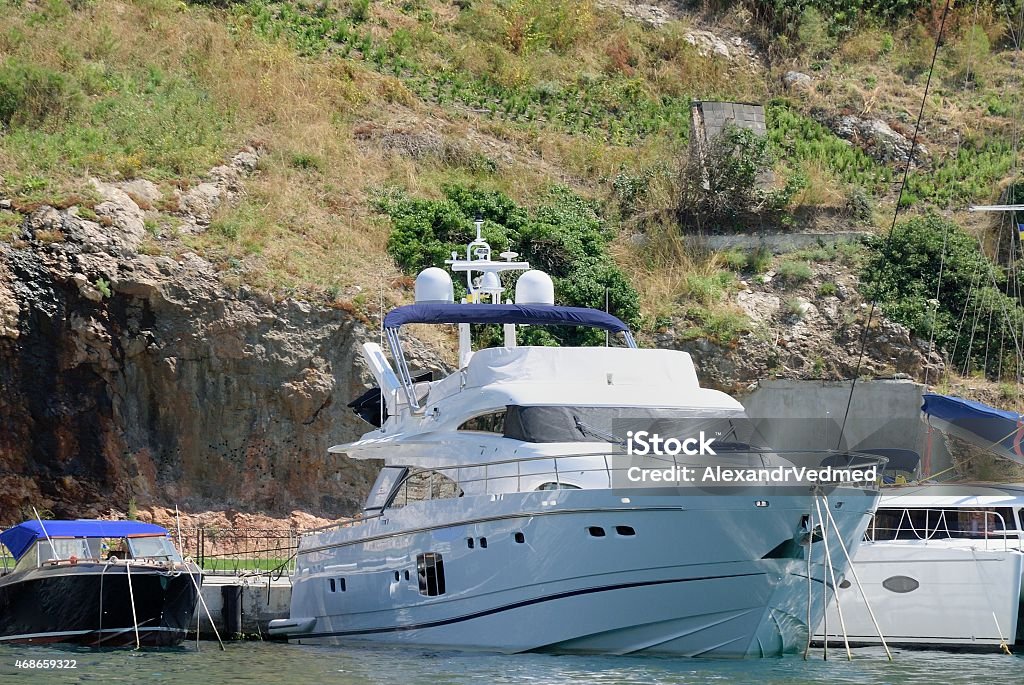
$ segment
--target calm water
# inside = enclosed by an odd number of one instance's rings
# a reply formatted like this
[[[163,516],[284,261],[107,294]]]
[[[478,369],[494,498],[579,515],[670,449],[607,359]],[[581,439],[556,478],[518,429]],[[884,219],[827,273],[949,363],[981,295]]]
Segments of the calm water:
[[[1024,657],[913,651],[897,651],[891,664],[880,649],[855,649],[854,662],[847,662],[839,650],[822,662],[820,649],[814,652],[816,659],[804,662],[799,656],[764,660],[728,661],[614,657],[467,654],[418,650],[327,648],[251,642],[229,644],[226,652],[219,652],[216,643],[203,643],[198,652],[194,646],[149,652],[115,651],[96,652],[69,648],[0,646],[0,683],[164,683],[217,685],[221,683],[278,683],[292,685],[335,683],[343,685],[368,684],[540,684],[571,683],[578,685],[742,684],[779,685],[826,683],[833,685],[860,685],[882,683],[897,685],[1024,684]],[[77,659],[77,669],[65,671],[17,669],[17,659],[39,659]]]

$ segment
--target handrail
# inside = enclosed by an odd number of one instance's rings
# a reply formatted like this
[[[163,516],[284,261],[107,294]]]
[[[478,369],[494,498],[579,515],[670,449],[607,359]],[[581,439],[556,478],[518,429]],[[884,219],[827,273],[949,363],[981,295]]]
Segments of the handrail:
[[[1008,528],[1004,516],[998,512],[985,509],[970,509],[955,507],[941,507],[929,508],[908,507],[900,509],[899,519],[894,527],[878,527],[878,511],[873,515],[872,520],[865,533],[864,539],[869,542],[880,542],[914,540],[924,541],[954,539],[965,539],[984,540],[986,549],[990,540],[1003,540],[1003,552],[1009,549],[1007,540],[1011,538],[1022,538],[1022,531],[1016,528]],[[948,515],[955,512],[958,516],[979,514],[983,517],[981,529],[976,531],[955,529],[951,531]],[[914,523],[911,512],[924,513],[924,526],[921,530]],[[892,532],[892,537],[879,538],[878,532]],[[932,526],[932,516],[934,511],[938,515]],[[904,533],[912,534],[912,538],[900,537]],[[945,537],[939,537],[944,531]]]
[[[515,492],[523,492],[524,475],[534,481],[545,476],[553,476],[556,484],[563,485],[561,478],[567,473],[576,474],[603,473],[607,475],[608,489],[613,488],[613,474],[627,471],[630,466],[615,467],[609,463],[609,456],[616,454],[614,449],[602,451],[555,455],[535,455],[458,465],[429,467],[410,467],[402,480],[395,484],[391,501],[379,512],[343,518],[331,524],[301,532],[300,536],[359,524],[386,516],[387,511],[395,509],[393,503],[404,494],[403,507],[411,502],[453,498],[452,496],[434,497],[433,478],[437,475],[445,476],[454,486],[455,497],[461,496],[466,489],[462,486],[483,483],[483,494],[489,494],[491,481],[515,480]],[[886,459],[878,455],[835,450],[776,450],[753,448],[748,450],[723,452],[718,455],[722,466],[733,468],[770,468],[770,456],[803,455],[818,455],[823,456],[847,455],[857,459],[859,463],[849,466],[862,468],[871,464],[884,464]],[[418,500],[409,500],[410,480],[425,474],[429,480],[426,486],[428,496]],[[523,473],[523,463],[552,462],[552,469]],[[516,464],[516,470],[503,475],[493,475],[493,467]],[[678,468],[679,462],[675,455],[662,455],[661,459],[666,467]],[[568,465],[566,461],[592,458],[596,461],[593,467],[582,464]],[[484,475],[475,478],[463,477],[461,472],[481,468]],[[730,463],[727,457],[747,456],[747,463]],[[648,455],[645,459],[658,460],[658,455]],[[713,466],[717,464],[705,462],[696,466]],[[453,471],[455,478],[447,477]]]

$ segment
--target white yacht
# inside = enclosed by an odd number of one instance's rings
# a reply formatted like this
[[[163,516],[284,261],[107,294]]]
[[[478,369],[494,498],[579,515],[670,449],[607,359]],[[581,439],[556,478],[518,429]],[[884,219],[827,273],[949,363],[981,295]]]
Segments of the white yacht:
[[[976,483],[926,484],[887,488],[862,544],[854,555],[854,565],[864,588],[864,596],[848,581],[843,581],[823,623],[816,632],[816,640],[822,641],[827,630],[830,642],[839,643],[844,639],[839,614],[841,608],[847,639],[854,645],[880,644],[878,629],[888,643],[902,646],[993,649],[1008,648],[1024,636],[1018,622],[1021,593],[1022,554],[1021,539],[1024,534],[1024,486]],[[878,628],[874,625],[864,597],[878,620]]]
[[[780,456],[739,441],[747,422],[742,405],[724,393],[700,387],[690,355],[674,350],[638,349],[627,326],[614,316],[595,310],[555,306],[552,279],[506,252],[495,260],[478,232],[461,260],[454,252],[447,265],[466,276],[468,295],[455,305],[451,278],[442,269],[428,268],[416,278],[416,303],[390,311],[383,323],[395,367],[377,344],[366,343],[361,350],[380,387],[352,404],[378,427],[355,442],[330,449],[356,459],[379,459],[384,465],[360,515],[300,536],[289,619],[272,622],[271,633],[304,644],[384,643],[506,652],[538,651],[740,657],[774,655],[803,648],[846,564],[835,542],[838,536],[851,551],[863,537],[879,497],[875,483],[846,479],[823,488],[762,483],[725,490],[696,483],[633,483],[627,473],[633,458],[622,453],[623,427],[629,422],[681,421],[718,439],[716,455],[668,458],[671,465],[784,466],[811,459],[813,464],[849,462],[850,455],[829,453]],[[459,325],[459,367],[444,379],[426,380],[413,374],[402,352],[399,328],[414,323]],[[517,347],[516,327],[521,326],[587,326],[607,330],[617,344],[604,347]],[[470,326],[475,324],[503,326],[504,346],[472,350]],[[520,270],[513,304],[503,299],[502,273]],[[823,539],[832,539],[831,573],[827,567]]]

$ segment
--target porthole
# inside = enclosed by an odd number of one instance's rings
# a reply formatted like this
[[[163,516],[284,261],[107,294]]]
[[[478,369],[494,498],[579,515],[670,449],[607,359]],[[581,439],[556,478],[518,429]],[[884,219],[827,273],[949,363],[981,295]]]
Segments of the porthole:
[[[593,537],[605,537],[606,534],[604,529],[602,527],[592,526],[588,528],[589,535]]]
[[[396,582],[400,581],[400,575],[399,571],[395,571],[394,574],[394,579]]]
[[[889,591],[896,593],[909,593],[919,588],[920,584],[916,579],[907,576],[898,575],[887,578],[882,582],[882,586]]]
[[[517,532],[514,534],[514,538],[515,542],[520,544],[525,543],[525,535],[521,532]]]
[[[622,536],[635,536],[635,529],[630,526],[620,525],[615,528],[617,535]]]
[[[481,537],[479,543],[480,541],[480,547],[486,549],[488,545],[486,537]]]
[[[406,569],[404,572],[404,578],[406,581],[410,580],[410,571]]]
[[[471,538],[467,538],[467,546],[469,549],[473,549],[475,545],[475,543],[474,539],[470,537]]]
[[[847,589],[851,587],[851,584],[849,580],[845,579],[839,583],[839,588],[842,589]]]
[[[330,580],[329,578],[329,584],[330,592],[336,592],[336,583],[335,579],[331,578]]]
[[[346,582],[345,578],[341,578],[340,577],[339,582],[340,591],[345,592],[346,590]]]

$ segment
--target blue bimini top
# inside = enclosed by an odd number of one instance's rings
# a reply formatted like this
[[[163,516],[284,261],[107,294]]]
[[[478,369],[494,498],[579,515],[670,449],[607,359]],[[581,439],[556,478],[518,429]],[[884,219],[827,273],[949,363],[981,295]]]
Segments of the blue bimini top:
[[[479,304],[446,304],[424,303],[398,307],[385,315],[384,328],[395,329],[410,323],[449,324],[467,323],[472,324],[510,324],[583,326],[617,332],[629,332],[628,326],[615,316],[594,309],[549,305]]]
[[[157,525],[135,521],[112,521],[88,519],[78,520],[48,520],[41,523],[37,520],[29,520],[0,533],[0,543],[7,547],[16,560],[21,558],[29,549],[35,541],[49,538],[119,538],[137,536],[168,535],[167,530]]]

